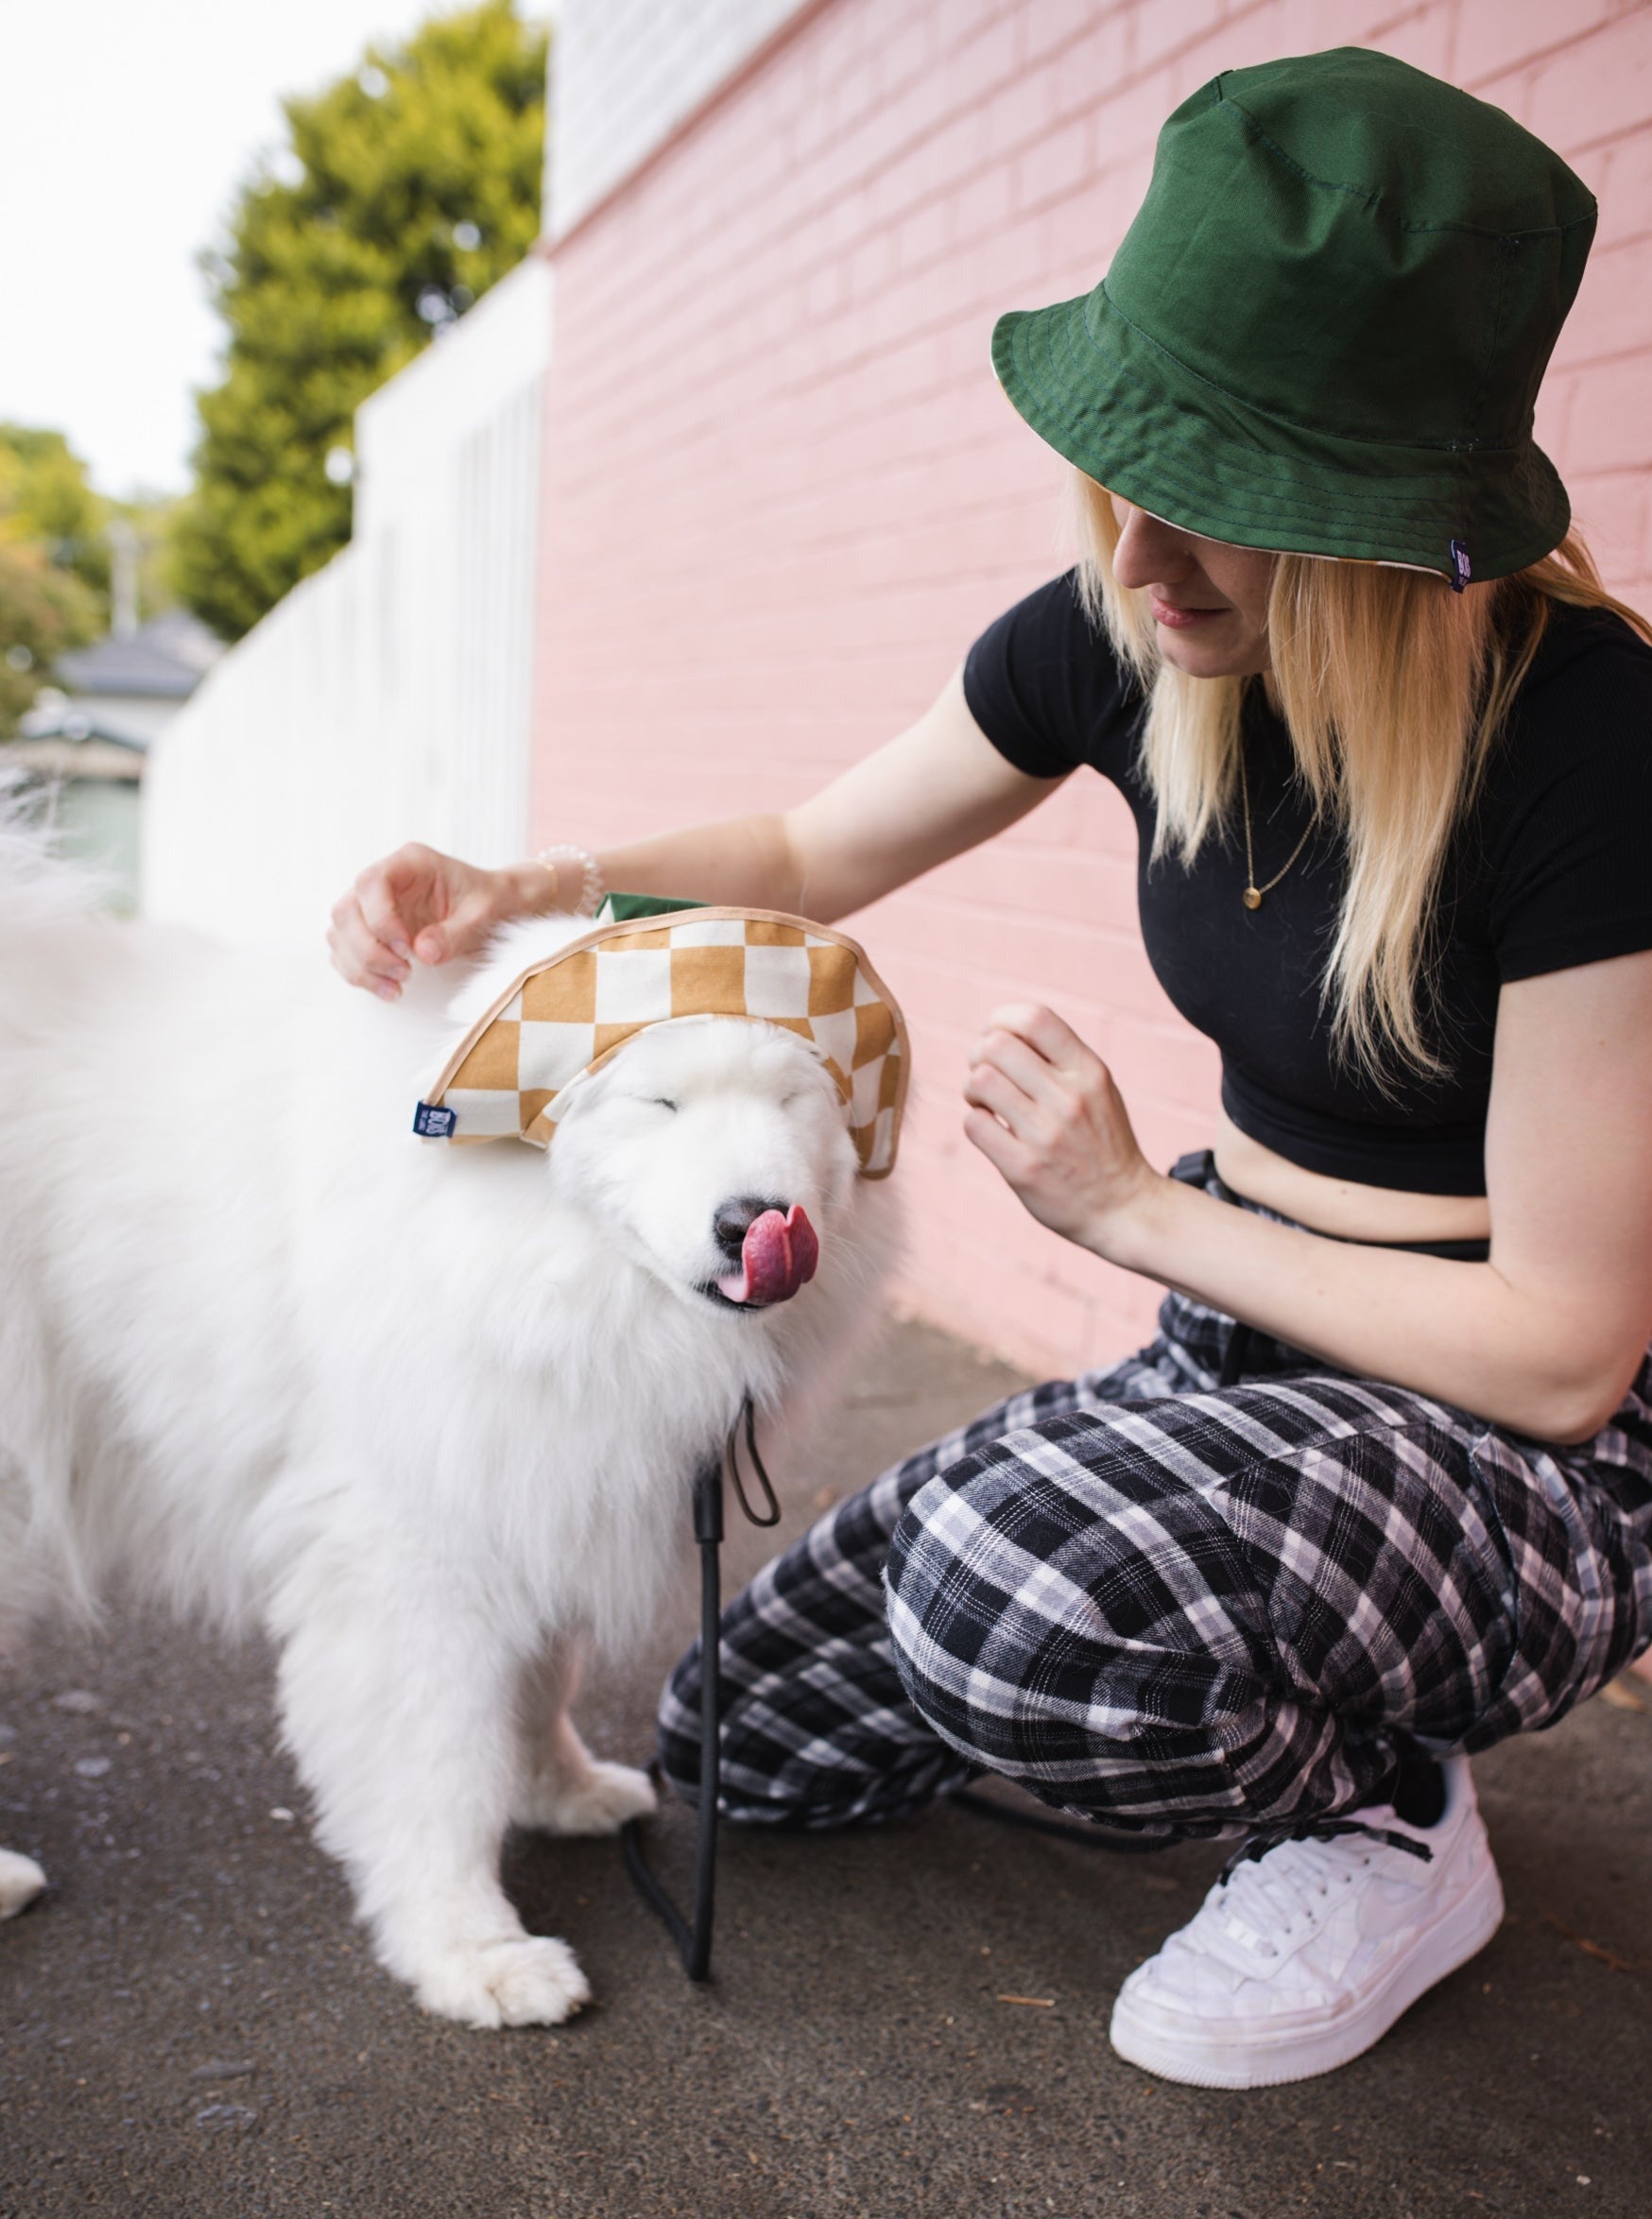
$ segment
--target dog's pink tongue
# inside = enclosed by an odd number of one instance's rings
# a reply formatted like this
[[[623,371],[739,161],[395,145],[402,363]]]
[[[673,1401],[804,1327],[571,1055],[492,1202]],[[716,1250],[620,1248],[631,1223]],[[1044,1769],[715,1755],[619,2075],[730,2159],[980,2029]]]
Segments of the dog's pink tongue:
[[[788,1213],[785,1222],[790,1238],[794,1281],[792,1292],[814,1277],[818,1264],[819,1255],[818,1239],[801,1206],[794,1204]]]
[[[784,1216],[776,1209],[765,1212],[749,1225],[742,1245],[742,1270],[718,1281],[719,1291],[730,1300],[763,1307],[788,1299],[817,1272],[819,1251],[817,1236],[800,1205],[794,1204]]]

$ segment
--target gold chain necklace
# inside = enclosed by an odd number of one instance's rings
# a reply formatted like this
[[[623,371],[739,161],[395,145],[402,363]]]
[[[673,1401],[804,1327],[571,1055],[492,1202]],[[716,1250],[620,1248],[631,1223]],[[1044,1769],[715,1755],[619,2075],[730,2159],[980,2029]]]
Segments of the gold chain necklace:
[[[1283,867],[1263,887],[1256,886],[1252,845],[1251,825],[1244,748],[1242,742],[1238,757],[1247,859],[1247,881],[1241,896],[1244,906],[1250,911],[1259,910],[1265,895],[1274,889],[1293,867],[1302,852],[1315,828],[1312,818]]]

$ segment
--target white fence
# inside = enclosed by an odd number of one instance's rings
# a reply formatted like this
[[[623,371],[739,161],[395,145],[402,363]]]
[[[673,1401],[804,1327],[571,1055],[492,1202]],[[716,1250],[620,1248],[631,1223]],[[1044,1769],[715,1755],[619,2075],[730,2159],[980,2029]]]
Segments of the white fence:
[[[218,663],[155,748],[145,782],[142,901],[146,913],[190,923],[246,944],[317,937],[333,899],[364,862],[408,838],[420,838],[488,864],[523,851],[528,812],[542,385],[551,338],[551,270],[531,257],[358,412],[355,525],[352,545],[298,588]]]

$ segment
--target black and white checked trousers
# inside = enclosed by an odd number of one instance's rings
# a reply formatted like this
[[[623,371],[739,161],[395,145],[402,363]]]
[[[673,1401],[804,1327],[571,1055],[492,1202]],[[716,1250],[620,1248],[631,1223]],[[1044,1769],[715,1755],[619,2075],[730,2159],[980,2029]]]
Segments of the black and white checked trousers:
[[[1544,1447],[1402,1387],[1344,1374],[1278,1342],[1252,1337],[1241,1385],[1217,1385],[1233,1321],[1173,1293],[1152,1344],[1110,1369],[1036,1386],[911,1456],[831,1512],[762,1573],[724,1613],[724,1811],[733,1819],[823,1829],[906,1815],[986,1770],[1011,1779],[1060,1811],[1144,1836],[1230,1836],[1349,1811],[1383,1797],[1402,1748],[1473,1751],[1557,1720],[1652,1641],[1652,1359],[1608,1426],[1583,1447]],[[691,1801],[698,1790],[698,1645],[679,1665],[661,1698],[660,1748],[665,1776]]]

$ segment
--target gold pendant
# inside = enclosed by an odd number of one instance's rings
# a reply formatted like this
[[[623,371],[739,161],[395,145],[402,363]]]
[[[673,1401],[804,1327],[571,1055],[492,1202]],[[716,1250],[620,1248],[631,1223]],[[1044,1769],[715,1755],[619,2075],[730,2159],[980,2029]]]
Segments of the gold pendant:
[[[1262,893],[1253,886],[1248,886],[1244,890],[1242,896],[1243,904],[1248,910],[1253,911],[1261,908],[1263,897]]]

